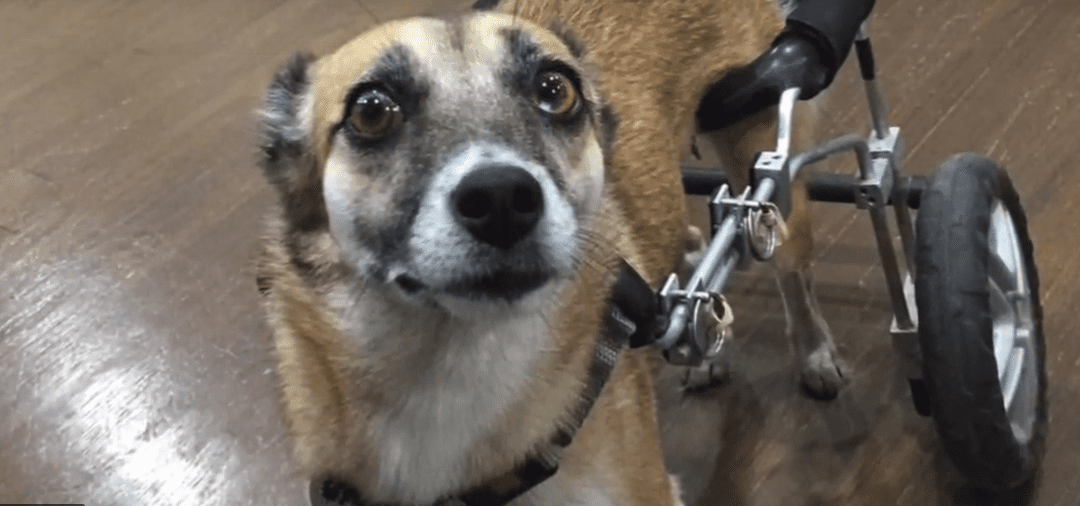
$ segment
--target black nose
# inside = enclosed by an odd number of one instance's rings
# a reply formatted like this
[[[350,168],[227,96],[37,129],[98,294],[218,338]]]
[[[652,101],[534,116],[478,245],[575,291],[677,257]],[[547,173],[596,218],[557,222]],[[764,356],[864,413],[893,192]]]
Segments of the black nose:
[[[542,214],[544,206],[542,191],[539,182],[528,172],[518,167],[502,165],[493,165],[476,169],[464,177],[451,195],[450,202],[455,219],[479,241],[504,249],[508,248],[530,233]]]

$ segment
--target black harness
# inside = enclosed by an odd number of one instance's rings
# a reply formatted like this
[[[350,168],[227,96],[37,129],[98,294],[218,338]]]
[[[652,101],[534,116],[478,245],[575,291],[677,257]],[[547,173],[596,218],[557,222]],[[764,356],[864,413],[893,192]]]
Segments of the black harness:
[[[510,471],[474,488],[436,501],[432,506],[503,506],[549,478],[556,473],[562,452],[572,441],[603,389],[624,347],[636,348],[652,344],[666,327],[666,323],[660,313],[656,294],[640,275],[626,262],[622,261],[620,274],[613,291],[610,306],[605,323],[605,330],[595,346],[586,385],[570,412],[572,424],[557,430],[551,438],[540,445],[527,459]],[[393,506],[388,504],[378,504],[365,500],[352,485],[330,478],[312,481],[310,492],[312,506]]]

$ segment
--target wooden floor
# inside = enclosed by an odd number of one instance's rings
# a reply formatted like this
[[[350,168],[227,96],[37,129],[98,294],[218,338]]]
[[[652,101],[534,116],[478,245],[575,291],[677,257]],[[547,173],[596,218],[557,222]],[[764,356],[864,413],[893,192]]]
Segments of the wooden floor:
[[[71,502],[99,505],[306,505],[290,464],[275,396],[267,328],[261,323],[249,261],[262,216],[272,198],[254,165],[254,108],[274,68],[297,48],[325,52],[378,21],[446,7],[439,1],[220,0],[213,2],[47,0],[0,2],[0,346],[0,503]],[[924,174],[950,153],[970,150],[989,154],[1010,168],[1028,211],[1043,286],[1051,407],[1048,453],[1031,505],[1080,505],[1080,326],[1080,198],[1077,86],[1080,81],[1080,5],[1072,0],[903,0],[879,0],[871,27],[889,102],[908,139],[906,170]],[[850,383],[835,402],[812,401],[798,391],[777,290],[762,268],[740,275],[729,294],[737,313],[734,380],[714,395],[726,408],[721,466],[711,472],[710,505],[918,505],[987,504],[961,486],[941,453],[929,420],[914,413],[887,334],[890,311],[867,220],[852,208],[819,204],[817,276],[823,307],[846,361]],[[851,65],[839,77],[825,121],[826,131],[866,131],[868,122]]]

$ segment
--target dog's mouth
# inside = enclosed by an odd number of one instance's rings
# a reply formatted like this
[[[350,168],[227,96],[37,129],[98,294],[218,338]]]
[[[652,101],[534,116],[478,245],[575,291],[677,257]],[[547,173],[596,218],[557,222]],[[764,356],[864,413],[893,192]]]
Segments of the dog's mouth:
[[[445,292],[451,295],[472,299],[494,299],[512,302],[539,288],[552,278],[552,273],[539,270],[521,270],[503,269],[481,275],[468,277],[454,281],[446,286]]]
[[[554,272],[549,269],[530,268],[524,269],[502,268],[478,274],[465,275],[454,279],[433,290],[432,288],[416,277],[407,273],[400,274],[393,279],[394,284],[407,295],[414,296],[426,291],[432,291],[471,300],[483,301],[487,300],[494,301],[514,302],[543,286],[554,277]]]

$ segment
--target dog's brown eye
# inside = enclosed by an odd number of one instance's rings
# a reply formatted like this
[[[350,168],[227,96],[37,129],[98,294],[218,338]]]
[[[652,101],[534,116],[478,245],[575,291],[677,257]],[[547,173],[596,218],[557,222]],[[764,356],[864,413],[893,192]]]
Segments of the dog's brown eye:
[[[564,73],[553,71],[548,71],[540,74],[536,82],[536,98],[537,106],[542,110],[555,116],[568,116],[576,112],[579,106],[579,94],[571,81]]]
[[[353,130],[362,137],[377,138],[386,135],[396,128],[401,121],[401,111],[399,106],[383,92],[376,90],[371,90],[360,95],[352,107],[348,121]]]

